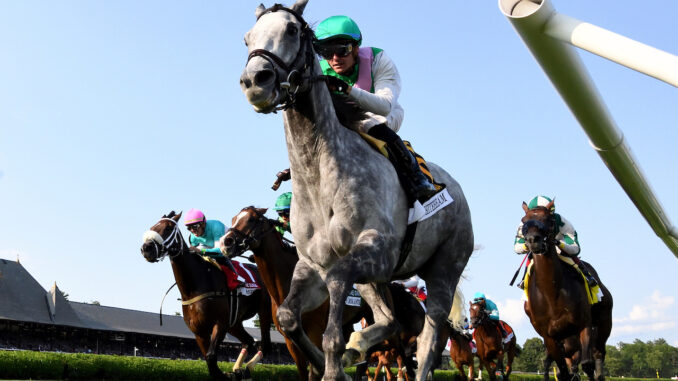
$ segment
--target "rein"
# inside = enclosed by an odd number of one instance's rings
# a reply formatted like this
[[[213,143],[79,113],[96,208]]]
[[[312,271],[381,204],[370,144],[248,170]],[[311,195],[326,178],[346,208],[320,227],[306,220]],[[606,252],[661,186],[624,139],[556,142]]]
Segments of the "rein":
[[[265,14],[281,11],[287,12],[294,16],[301,25],[300,40],[300,48],[291,64],[287,64],[277,55],[265,49],[253,49],[248,56],[247,63],[253,58],[258,57],[265,59],[273,66],[277,84],[279,89],[285,91],[285,96],[284,101],[277,106],[274,111],[282,110],[286,110],[296,104],[296,96],[300,89],[317,81],[325,81],[325,76],[315,76],[306,73],[313,67],[314,54],[313,53],[312,42],[315,37],[313,32],[308,23],[295,11],[280,4],[276,4],[261,13],[257,19],[257,21]],[[280,77],[284,77],[285,81],[281,81]],[[280,73],[281,68],[284,73]]]

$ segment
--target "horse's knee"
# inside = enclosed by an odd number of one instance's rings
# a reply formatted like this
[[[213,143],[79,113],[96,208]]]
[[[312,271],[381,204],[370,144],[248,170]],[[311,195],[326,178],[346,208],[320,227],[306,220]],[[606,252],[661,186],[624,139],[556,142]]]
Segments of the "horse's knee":
[[[299,330],[300,323],[296,315],[292,310],[285,306],[280,306],[277,311],[276,316],[280,325],[280,326],[285,334],[289,335]]]

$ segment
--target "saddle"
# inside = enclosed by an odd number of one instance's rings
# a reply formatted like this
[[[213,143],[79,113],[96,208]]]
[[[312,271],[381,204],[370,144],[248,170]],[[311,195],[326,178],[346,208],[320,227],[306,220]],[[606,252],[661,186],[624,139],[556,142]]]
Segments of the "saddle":
[[[252,294],[256,290],[261,288],[256,278],[249,269],[240,262],[232,259],[231,262],[236,271],[236,273],[226,266],[220,265],[215,259],[208,257],[204,257],[202,258],[222,271],[226,277],[227,286],[229,290],[237,290],[239,294],[247,296]]]

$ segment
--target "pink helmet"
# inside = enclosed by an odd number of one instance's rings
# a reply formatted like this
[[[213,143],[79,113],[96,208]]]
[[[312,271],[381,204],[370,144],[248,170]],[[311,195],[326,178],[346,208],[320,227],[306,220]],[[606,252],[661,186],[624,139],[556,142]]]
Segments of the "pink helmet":
[[[184,218],[185,224],[185,225],[189,225],[205,221],[205,216],[203,212],[197,209],[190,209],[186,214]]]

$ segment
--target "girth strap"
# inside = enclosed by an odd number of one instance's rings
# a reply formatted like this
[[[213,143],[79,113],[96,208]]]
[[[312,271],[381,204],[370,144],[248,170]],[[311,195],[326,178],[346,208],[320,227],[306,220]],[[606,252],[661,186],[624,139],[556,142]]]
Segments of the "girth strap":
[[[406,229],[405,236],[401,245],[401,252],[395,270],[394,268],[394,273],[398,272],[404,263],[408,256],[412,248],[413,241],[416,233],[418,222],[415,222],[409,225],[408,225]]]
[[[228,296],[230,292],[226,291],[213,291],[211,292],[205,293],[185,301],[182,301],[182,305],[189,305],[209,297],[219,297]]]

